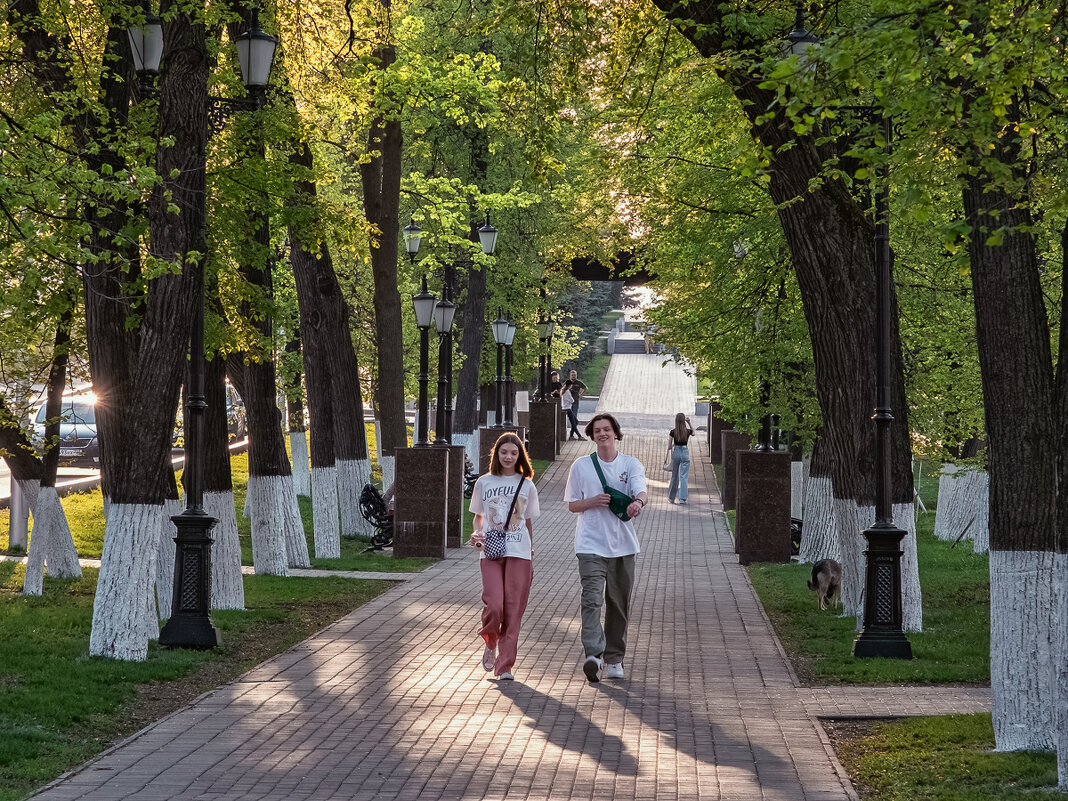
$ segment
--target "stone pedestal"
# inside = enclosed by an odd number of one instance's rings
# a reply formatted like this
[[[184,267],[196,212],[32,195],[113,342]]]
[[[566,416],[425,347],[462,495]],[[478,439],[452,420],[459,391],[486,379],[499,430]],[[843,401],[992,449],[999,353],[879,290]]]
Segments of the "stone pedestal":
[[[514,433],[522,440],[525,434],[524,430],[517,426],[504,426],[500,427],[487,427],[479,429],[479,461],[478,470],[479,476],[489,471],[489,460],[492,449],[498,438],[505,433]]]
[[[753,439],[751,435],[731,430],[721,431],[721,449],[723,469],[723,486],[721,490],[724,511],[737,509],[736,456],[737,451],[746,451],[751,447]]]
[[[528,453],[531,459],[542,459],[550,461],[555,461],[559,440],[556,427],[558,402],[553,401],[531,401],[529,405],[529,417],[530,421]]]
[[[447,548],[460,548],[463,543],[463,526],[464,522],[463,507],[465,446],[461,445],[448,445],[447,449],[449,453],[448,470],[448,492],[446,504],[446,542]]]
[[[717,415],[721,408],[720,404],[713,401],[710,405],[710,412],[708,422],[708,439],[711,464],[721,464],[723,460],[723,455],[721,435],[724,430],[731,430],[731,425]]]
[[[791,557],[790,511],[791,483],[790,455],[785,452],[745,450],[736,452],[737,487],[736,548],[740,564],[755,562],[789,562]]]
[[[393,537],[394,557],[427,557],[445,559],[446,545],[450,447],[419,447],[415,448],[398,448],[395,452],[395,505]]]

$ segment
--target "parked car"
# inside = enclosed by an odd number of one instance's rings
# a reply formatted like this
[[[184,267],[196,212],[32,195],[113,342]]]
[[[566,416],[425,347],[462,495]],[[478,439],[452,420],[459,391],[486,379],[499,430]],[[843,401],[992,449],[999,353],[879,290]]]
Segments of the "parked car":
[[[61,464],[94,467],[99,467],[99,448],[95,412],[96,396],[91,393],[64,394],[60,413],[59,452]],[[48,418],[46,406],[42,404],[34,418],[34,428],[36,443],[43,449],[45,442],[45,426]]]
[[[247,434],[247,421],[246,410],[242,399],[233,386],[227,383],[225,388],[228,440],[232,442],[244,439]],[[183,408],[180,404],[177,412],[172,442],[173,448],[184,448],[184,433]]]

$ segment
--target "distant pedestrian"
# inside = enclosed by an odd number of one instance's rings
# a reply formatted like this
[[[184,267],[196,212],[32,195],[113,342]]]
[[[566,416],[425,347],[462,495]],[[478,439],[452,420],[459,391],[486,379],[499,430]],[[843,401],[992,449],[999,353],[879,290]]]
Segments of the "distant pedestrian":
[[[576,513],[575,547],[581,584],[581,636],[585,657],[583,671],[590,682],[596,682],[603,678],[623,678],[631,591],[634,575],[635,556],[640,550],[632,519],[640,516],[647,502],[645,470],[638,458],[618,452],[616,443],[624,437],[618,422],[611,414],[597,413],[584,429],[597,446],[596,453],[577,459],[571,466],[564,494],[570,512]],[[603,626],[601,619],[601,606],[605,607]]]
[[[585,439],[579,431],[578,411],[579,401],[582,395],[589,388],[582,381],[578,379],[576,370],[570,370],[568,381],[564,382],[562,391],[562,406],[567,416],[571,429],[568,436],[568,440],[575,438],[580,440]],[[563,397],[568,394],[571,396],[569,400]]]
[[[666,462],[670,465],[671,477],[668,492],[669,502],[674,504],[677,496],[679,504],[686,504],[688,497],[688,476],[690,465],[690,456],[688,448],[688,439],[693,436],[692,426],[689,418],[685,414],[680,412],[675,416],[675,426],[669,433],[669,439]]]
[[[529,596],[533,572],[532,522],[540,513],[537,490],[532,481],[534,473],[522,442],[515,434],[505,433],[498,438],[490,454],[489,472],[476,481],[470,504],[475,530],[471,539],[472,545],[483,551],[480,558],[483,609],[479,633],[485,644],[481,662],[483,668],[504,680],[513,680],[512,669],[516,660],[520,626]],[[504,531],[505,549],[502,558],[488,558],[484,550],[485,532],[494,529]]]

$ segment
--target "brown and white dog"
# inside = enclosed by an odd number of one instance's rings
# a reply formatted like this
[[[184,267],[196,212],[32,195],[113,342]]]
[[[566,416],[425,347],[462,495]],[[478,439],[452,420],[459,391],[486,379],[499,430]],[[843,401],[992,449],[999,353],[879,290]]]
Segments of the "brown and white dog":
[[[819,610],[825,609],[827,604],[834,606],[841,604],[840,594],[841,584],[841,565],[833,559],[823,559],[814,564],[812,570],[812,578],[807,584],[809,589],[817,592]]]

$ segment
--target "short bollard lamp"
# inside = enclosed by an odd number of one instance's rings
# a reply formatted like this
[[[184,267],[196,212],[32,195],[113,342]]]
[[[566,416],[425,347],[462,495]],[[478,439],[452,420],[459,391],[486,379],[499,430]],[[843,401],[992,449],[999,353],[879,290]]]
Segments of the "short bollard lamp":
[[[491,325],[494,341],[497,345],[496,364],[496,388],[494,429],[503,427],[502,405],[504,393],[503,356],[505,344],[507,340],[509,323],[502,315],[501,310],[498,310],[498,315]]]
[[[427,288],[427,277],[423,274],[421,292],[413,297],[413,303],[417,326],[420,332],[420,368],[419,377],[418,420],[415,446],[428,446],[428,409],[429,329],[432,323],[437,299]]]
[[[439,337],[438,380],[438,398],[435,445],[450,445],[450,434],[447,430],[447,414],[451,399],[451,390],[448,367],[451,360],[451,331],[456,309],[453,303],[443,294],[442,299],[437,302],[434,309],[434,321]]]

